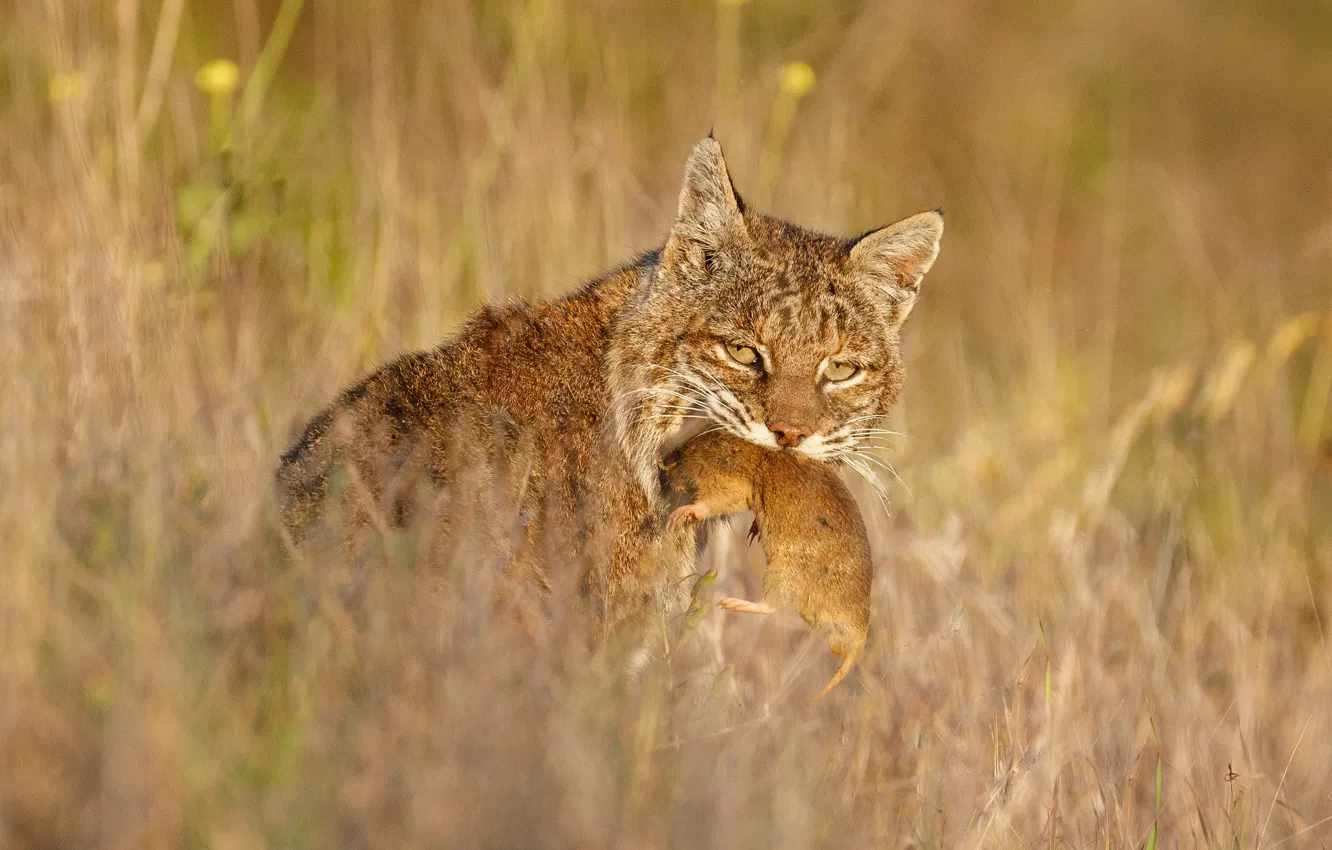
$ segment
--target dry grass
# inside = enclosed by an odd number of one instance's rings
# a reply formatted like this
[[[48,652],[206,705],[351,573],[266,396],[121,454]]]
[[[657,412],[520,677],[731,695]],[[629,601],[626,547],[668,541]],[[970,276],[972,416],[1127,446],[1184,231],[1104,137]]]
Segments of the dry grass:
[[[9,846],[1131,846],[1297,847],[1332,843],[1332,488],[1330,454],[1332,195],[1332,18],[1315,3],[1063,3],[1028,9],[962,2],[643,4],[399,2],[20,2],[0,12],[0,512],[6,591],[0,595],[0,845]],[[910,329],[911,380],[899,419],[891,518],[865,492],[878,563],[871,642],[859,673],[816,709],[804,703],[833,665],[803,629],[707,614],[674,654],[628,686],[584,650],[575,625],[558,621],[536,648],[492,621],[475,575],[421,575],[400,540],[371,571],[286,550],[277,529],[270,471],[296,426],[344,382],[394,352],[435,341],[483,298],[557,292],[661,239],[685,152],[715,120],[742,189],[801,223],[847,233],[943,203],[950,233]],[[737,536],[708,554],[722,574],[701,598],[754,586]],[[240,60],[239,89],[210,97],[195,88],[194,71],[217,55]],[[808,95],[780,87],[784,64],[807,60],[818,78]],[[269,36],[281,5],[294,27],[289,46]]]

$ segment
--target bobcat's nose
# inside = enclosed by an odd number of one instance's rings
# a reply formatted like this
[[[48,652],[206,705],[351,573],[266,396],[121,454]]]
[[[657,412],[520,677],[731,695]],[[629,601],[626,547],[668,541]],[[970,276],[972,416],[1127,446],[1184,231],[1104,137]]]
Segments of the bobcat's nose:
[[[797,446],[811,435],[811,430],[807,427],[800,425],[792,425],[782,421],[768,422],[768,427],[775,437],[779,446],[792,448]]]

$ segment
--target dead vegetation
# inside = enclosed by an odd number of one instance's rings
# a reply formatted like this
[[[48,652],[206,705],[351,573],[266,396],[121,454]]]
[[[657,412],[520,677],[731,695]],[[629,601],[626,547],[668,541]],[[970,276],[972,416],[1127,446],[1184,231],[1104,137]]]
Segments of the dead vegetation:
[[[1332,611],[1332,317],[1330,309],[1332,20],[1318,5],[1178,2],[1002,7],[958,2],[513,3],[53,0],[0,10],[0,541],[0,843],[9,846],[1215,846],[1321,846],[1332,839],[1332,656],[1327,619]],[[669,628],[673,653],[628,686],[586,649],[575,620],[558,616],[534,644],[489,616],[484,570],[419,571],[409,536],[386,535],[370,564],[345,564],[334,550],[293,553],[282,544],[270,476],[295,427],[352,377],[395,351],[431,344],[484,298],[559,292],[662,238],[685,152],[714,120],[743,193],[802,223],[848,234],[941,203],[949,216],[948,242],[909,326],[910,381],[895,427],[910,436],[884,454],[892,513],[864,495],[877,566],[871,638],[854,676],[814,709],[806,701],[833,663],[807,630],[720,616],[704,603]],[[721,577],[697,589],[700,602],[757,588],[740,525],[704,559]]]

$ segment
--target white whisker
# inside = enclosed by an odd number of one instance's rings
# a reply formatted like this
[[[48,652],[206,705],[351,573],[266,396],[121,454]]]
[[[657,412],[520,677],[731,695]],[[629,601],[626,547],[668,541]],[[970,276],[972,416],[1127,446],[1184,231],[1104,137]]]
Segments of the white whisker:
[[[898,444],[874,442],[871,438],[851,440],[847,444],[851,450],[872,449],[890,452],[897,452],[902,448]]]
[[[862,435],[867,435],[888,436],[905,438],[907,436],[899,432],[883,429],[860,428],[849,429],[844,433]]]
[[[859,459],[873,463],[888,471],[907,492],[910,497],[914,500],[914,495],[910,489],[892,465],[886,461],[882,459],[863,451],[854,451],[853,454]]]
[[[702,407],[702,401],[694,397],[677,394],[657,393],[647,396],[648,399],[659,404],[671,404],[689,407]]]
[[[858,425],[863,422],[872,421],[879,417],[853,417],[843,422],[841,427],[849,427]],[[861,426],[865,428],[870,426]]]
[[[749,416],[747,411],[734,396],[731,391],[714,376],[705,370],[699,369],[697,375],[692,372],[666,367],[660,367],[668,374],[673,375],[686,382],[688,386],[704,395],[707,406],[716,421],[723,425],[727,431],[740,438],[759,443],[749,431],[757,433],[759,430]],[[704,383],[705,379],[712,382],[716,388]]]
[[[702,406],[694,405],[686,406],[674,404],[667,404],[655,407],[655,411],[666,412],[697,413],[706,410]]]
[[[886,493],[881,483],[877,481],[869,469],[852,457],[847,457],[843,459],[847,466],[859,475],[871,488],[877,497],[885,514],[888,515],[888,502]]]
[[[698,415],[648,415],[643,417],[643,421],[648,422],[674,423],[683,420],[694,420],[706,422],[711,422],[715,421],[710,417]]]

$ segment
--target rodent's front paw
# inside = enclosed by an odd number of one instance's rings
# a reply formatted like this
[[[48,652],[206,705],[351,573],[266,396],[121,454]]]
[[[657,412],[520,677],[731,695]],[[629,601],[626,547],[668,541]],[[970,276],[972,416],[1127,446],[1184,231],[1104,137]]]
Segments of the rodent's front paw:
[[[667,523],[668,528],[675,528],[685,521],[701,522],[708,518],[708,513],[703,505],[695,503],[682,506],[673,511],[668,518]]]
[[[765,603],[761,602],[756,603],[751,601],[732,597],[723,597],[717,601],[718,607],[737,613],[770,614],[775,613],[776,609]]]

